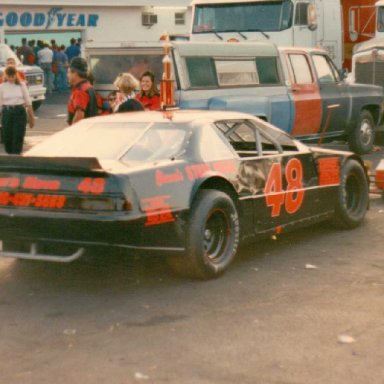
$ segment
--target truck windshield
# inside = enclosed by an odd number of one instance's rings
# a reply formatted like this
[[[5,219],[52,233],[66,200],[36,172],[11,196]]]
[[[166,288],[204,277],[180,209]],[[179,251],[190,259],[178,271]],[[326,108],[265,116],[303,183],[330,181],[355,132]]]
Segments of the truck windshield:
[[[279,1],[274,1],[240,2],[213,4],[196,4],[193,23],[193,33],[231,32],[255,32],[259,31],[268,32],[279,31],[290,28],[292,24],[293,5],[291,0],[283,0]]]
[[[21,63],[14,52],[10,49],[10,47],[4,44],[1,44],[0,47],[0,64],[1,66],[5,66],[7,58],[13,57],[15,59],[17,66],[21,65]]]

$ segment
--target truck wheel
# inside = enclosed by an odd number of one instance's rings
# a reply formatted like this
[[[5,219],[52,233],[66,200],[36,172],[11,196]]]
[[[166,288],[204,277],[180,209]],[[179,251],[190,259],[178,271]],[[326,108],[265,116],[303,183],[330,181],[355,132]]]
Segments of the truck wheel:
[[[352,151],[359,154],[365,154],[370,152],[373,150],[375,137],[375,124],[371,113],[367,110],[363,110],[360,114],[357,124],[355,128],[351,133],[349,139],[349,146]]]
[[[351,229],[360,225],[365,217],[369,202],[369,191],[367,178],[363,167],[357,160],[347,160],[341,171],[340,182],[334,220],[337,226],[346,229]]]
[[[40,106],[41,106],[42,102],[43,101],[39,100],[37,101],[33,101],[32,103],[32,107],[35,112]]]
[[[220,191],[210,190],[201,190],[192,205],[188,222],[186,234],[186,252],[185,256],[174,256],[167,258],[172,269],[176,272],[183,275],[194,278],[206,279],[216,277],[222,274],[229,266],[235,257],[239,241],[239,219],[236,207],[232,199],[226,194]]]

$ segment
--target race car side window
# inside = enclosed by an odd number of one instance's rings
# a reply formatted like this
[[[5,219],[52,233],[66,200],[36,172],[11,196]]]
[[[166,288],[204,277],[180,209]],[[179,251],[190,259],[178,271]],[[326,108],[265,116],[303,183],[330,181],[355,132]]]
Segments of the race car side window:
[[[245,120],[231,120],[229,121],[221,121],[216,123],[216,126],[236,152],[241,157],[252,157],[273,154],[282,153],[283,151],[282,147],[279,142],[266,132],[259,129],[256,125],[249,121]]]
[[[205,161],[214,161],[226,159],[230,159],[236,156],[235,152],[232,147],[228,145],[228,141],[225,136],[216,131],[212,125],[207,125],[201,130],[200,145],[200,154],[201,158]]]

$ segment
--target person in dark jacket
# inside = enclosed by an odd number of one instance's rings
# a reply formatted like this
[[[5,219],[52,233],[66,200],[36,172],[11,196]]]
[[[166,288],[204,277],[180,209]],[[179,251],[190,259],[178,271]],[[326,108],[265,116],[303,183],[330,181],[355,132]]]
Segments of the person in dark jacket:
[[[114,85],[119,89],[113,111],[116,112],[141,111],[145,110],[141,102],[135,99],[135,89],[137,89],[139,85],[138,81],[132,74],[128,73],[122,73],[115,79]]]
[[[88,79],[89,74],[87,62],[82,58],[76,57],[72,59],[67,74],[68,81],[72,88],[68,105],[68,123],[71,125],[85,118],[96,116],[98,113],[96,93]]]

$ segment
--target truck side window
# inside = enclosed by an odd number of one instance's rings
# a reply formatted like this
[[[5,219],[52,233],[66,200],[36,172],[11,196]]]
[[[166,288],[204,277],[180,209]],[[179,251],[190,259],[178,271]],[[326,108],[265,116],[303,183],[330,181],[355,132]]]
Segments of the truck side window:
[[[383,32],[384,30],[384,8],[383,6],[379,6],[377,9],[377,31],[379,32]]]
[[[213,59],[204,57],[186,57],[186,62],[189,79],[191,87],[205,87],[203,88],[212,87],[218,87],[217,81],[216,72]]]
[[[312,84],[313,80],[309,64],[305,55],[299,54],[289,54],[288,56],[294,79],[295,84]]]
[[[294,25],[304,25],[302,26],[308,25],[308,19],[307,17],[308,13],[308,9],[309,3],[305,2],[298,2],[296,5],[295,12]]]
[[[219,85],[222,86],[242,86],[255,85],[259,84],[259,80],[256,68],[256,63],[252,60],[216,60],[215,62]]]
[[[273,57],[257,57],[256,60],[256,65],[260,84],[279,84],[281,83],[277,65],[277,60]]]
[[[323,55],[313,55],[312,58],[313,58],[313,62],[315,67],[319,82],[322,83],[334,83],[338,81],[337,73],[334,67],[328,62],[327,58]]]

